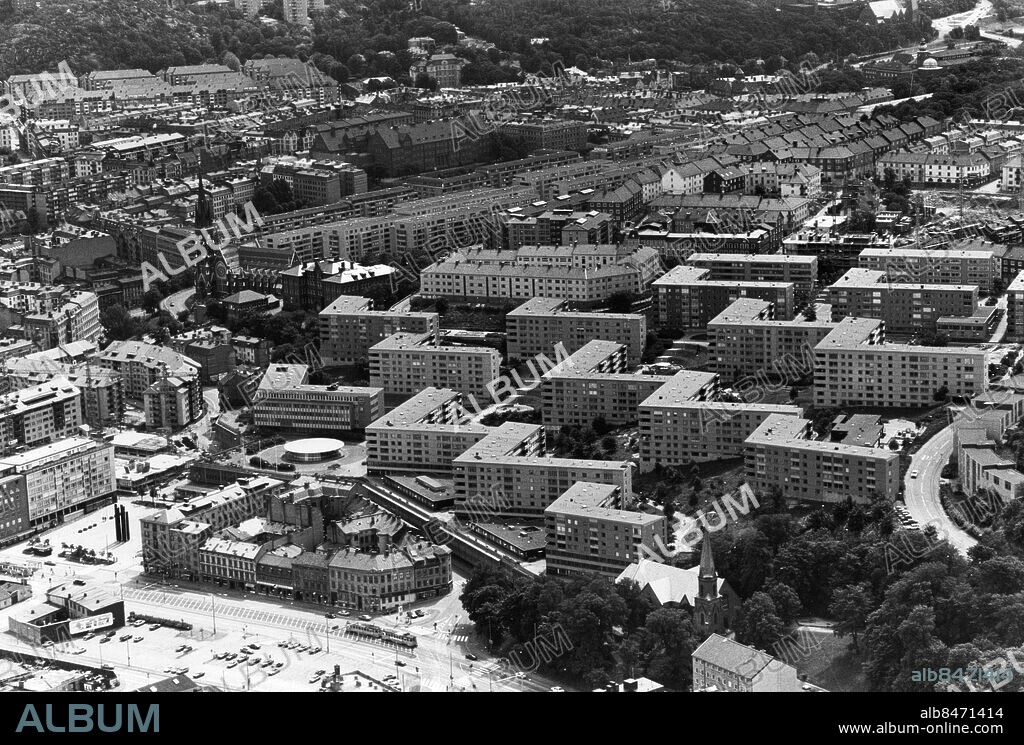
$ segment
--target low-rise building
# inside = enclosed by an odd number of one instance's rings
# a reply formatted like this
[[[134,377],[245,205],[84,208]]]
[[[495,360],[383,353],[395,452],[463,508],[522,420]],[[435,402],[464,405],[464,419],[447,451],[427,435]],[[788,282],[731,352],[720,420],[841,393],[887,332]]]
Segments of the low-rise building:
[[[763,652],[716,633],[706,639],[692,654],[693,678],[693,690],[703,692],[791,692],[800,691],[802,687],[796,668]]]
[[[342,386],[337,384],[315,385],[309,383],[309,366],[301,364],[273,364],[267,370],[253,398],[252,410],[254,423],[260,427],[318,432],[362,430],[382,414],[384,390],[379,387]]]
[[[451,551],[448,547],[419,542],[392,548],[386,552],[373,553],[352,549],[339,550],[329,561],[329,573],[332,601],[357,610],[386,611],[421,600],[446,594],[452,590]]]

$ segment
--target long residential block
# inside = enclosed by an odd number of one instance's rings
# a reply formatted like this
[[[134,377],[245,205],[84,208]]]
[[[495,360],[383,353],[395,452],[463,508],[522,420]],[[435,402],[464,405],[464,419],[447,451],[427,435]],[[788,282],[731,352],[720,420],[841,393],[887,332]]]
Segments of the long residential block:
[[[867,503],[878,495],[891,500],[899,493],[899,455],[887,449],[810,439],[811,422],[801,417],[769,416],[747,439],[744,446],[745,474],[752,489],[765,493],[778,489],[785,498],[816,502],[840,502],[849,498],[858,503]]]
[[[498,350],[486,347],[460,346],[446,346],[437,344],[430,334],[397,333],[369,348],[369,372],[371,385],[382,387],[386,394],[413,395],[428,387],[448,388],[483,399],[489,392],[488,386],[500,375],[501,354]]]
[[[900,247],[884,248],[866,248],[859,254],[858,263],[861,268],[876,270],[885,273],[889,282],[910,282],[952,285],[976,285],[987,290],[991,286],[992,280],[1001,275],[1001,265],[996,247],[993,243],[990,248],[969,249],[915,248]]]
[[[787,319],[793,316],[795,301],[795,284],[791,282],[772,282],[724,280],[712,280],[712,269],[687,265],[677,265],[651,285],[657,293],[658,322],[663,327],[681,330],[706,327],[707,323],[739,298],[749,297],[773,303],[778,318]]]
[[[406,311],[372,310],[372,299],[362,297],[342,295],[319,313],[320,353],[325,366],[364,364],[369,360],[369,348],[398,332],[427,334],[433,339],[437,338],[439,331],[438,313]]]
[[[887,331],[909,333],[925,330],[934,331],[940,318],[972,316],[978,303],[979,288],[975,285],[899,283],[891,282],[883,270],[854,268],[849,270],[827,289],[827,302],[831,304],[833,322],[848,317],[876,318],[885,321]]]
[[[543,398],[543,420],[546,427],[556,430],[563,426],[589,427],[597,417],[601,417],[609,424],[618,426],[637,421],[638,406],[644,399],[668,380],[666,376],[655,376],[627,372],[625,346],[605,340],[595,340],[586,344],[555,367],[544,374],[541,393]]]
[[[818,262],[816,256],[806,256],[775,254],[747,254],[711,253],[703,252],[690,255],[686,263],[692,266],[710,269],[712,273],[711,279],[718,281],[745,282],[792,282],[798,291],[808,293],[812,291],[817,283],[818,273]]]
[[[744,440],[768,417],[775,415],[799,416],[802,410],[796,406],[738,402],[717,400],[717,376],[710,373],[683,371],[672,377],[639,405],[639,442],[641,471],[648,472],[659,466],[678,466],[711,460],[742,456]]]
[[[462,395],[454,390],[428,387],[407,401],[376,420],[366,428],[366,464],[369,471],[378,473],[431,472],[451,474],[453,460],[492,432],[493,428],[470,421],[462,404]]]
[[[309,366],[300,364],[274,364],[269,367],[254,395],[252,408],[254,423],[260,427],[316,432],[362,430],[383,413],[384,389],[377,387],[365,387],[330,385],[313,385],[309,383]]]
[[[578,481],[585,481],[608,484],[618,487],[624,497],[632,497],[633,464],[626,461],[585,460],[544,456],[544,428],[539,425],[505,423],[453,461],[456,507],[457,514],[520,518],[541,517],[548,506]]]
[[[885,323],[874,319],[846,318],[815,347],[816,356],[814,394],[816,407],[863,406],[911,407],[934,405],[945,398],[971,397],[986,390],[988,381],[986,355],[983,349],[963,347],[931,347],[885,343]]]
[[[808,321],[801,318],[794,320],[775,320],[774,305],[768,302],[751,298],[740,298],[707,324],[711,355],[710,368],[726,381],[737,382],[754,376],[786,383],[810,377],[814,372],[816,361],[814,347],[836,327],[835,323],[820,320]]]
[[[530,359],[541,354],[550,355],[560,342],[568,353],[572,354],[594,339],[610,340],[627,346],[629,365],[639,364],[645,348],[647,329],[646,317],[642,314],[597,313],[571,310],[569,301],[558,298],[536,297],[530,299],[506,315],[507,347],[509,359]]]

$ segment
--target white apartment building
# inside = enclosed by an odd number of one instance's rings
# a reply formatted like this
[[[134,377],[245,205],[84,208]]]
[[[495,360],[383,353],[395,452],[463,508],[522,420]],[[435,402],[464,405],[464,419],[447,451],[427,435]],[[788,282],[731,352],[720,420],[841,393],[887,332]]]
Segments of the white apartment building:
[[[718,377],[710,373],[683,371],[672,377],[639,405],[639,431],[640,471],[647,472],[659,466],[681,466],[693,463],[742,456],[745,439],[769,416],[800,416],[802,410],[798,406],[737,402],[716,400]]]
[[[627,461],[584,460],[544,456],[544,429],[539,425],[505,423],[454,460],[453,469],[457,513],[471,515],[488,514],[492,520],[496,517],[540,518],[548,506],[580,480],[617,486],[625,499],[632,496],[633,464]]]
[[[485,347],[438,345],[430,334],[397,333],[369,348],[369,373],[371,386],[383,388],[385,394],[413,395],[428,387],[447,388],[482,399],[490,393],[486,387],[500,375],[501,355],[497,349]]]
[[[933,248],[920,249],[903,247],[865,249],[859,254],[858,265],[862,268],[884,272],[888,281],[900,283],[927,283],[961,285],[976,285],[987,290],[991,285],[993,279],[1002,273],[996,244],[984,243],[976,248],[947,249]]]
[[[767,418],[750,434],[744,445],[745,475],[751,488],[764,494],[778,489],[785,498],[804,501],[836,503],[849,499],[864,505],[878,496],[893,500],[900,492],[899,455],[885,448],[865,447],[837,442],[810,440],[810,421],[798,416],[774,415]]]
[[[988,378],[986,355],[984,349],[964,347],[930,347],[884,343],[884,322],[873,319],[845,318],[815,348],[816,355],[814,389],[816,407],[865,406],[909,407],[933,405],[945,395],[951,398],[969,398],[987,390]]]
[[[63,439],[78,434],[83,423],[80,389],[70,383],[66,378],[57,377],[50,381],[0,395],[0,452],[6,452],[6,448],[13,443],[33,447]]]
[[[567,353],[572,354],[594,339],[614,341],[627,347],[627,361],[632,366],[640,363],[646,344],[647,327],[646,318],[643,314],[594,313],[571,310],[567,301],[559,298],[535,297],[506,314],[507,346],[509,359],[529,360],[542,354],[551,356],[557,344],[562,343]]]
[[[19,454],[0,457],[0,476],[18,476],[22,481],[31,525],[36,526],[61,521],[65,516],[111,497],[116,491],[114,448],[112,444],[96,441],[83,437],[70,437]]]
[[[462,404],[462,395],[453,390],[428,387],[404,403],[383,415],[366,427],[366,466],[369,471],[383,473],[401,472],[451,474],[452,461],[493,431],[493,428],[471,422]]]
[[[373,310],[371,298],[344,295],[339,297],[319,313],[320,343],[320,354],[326,366],[364,364],[369,358],[369,348],[397,333],[428,334],[433,341],[437,339],[439,332],[439,315],[433,312]]]

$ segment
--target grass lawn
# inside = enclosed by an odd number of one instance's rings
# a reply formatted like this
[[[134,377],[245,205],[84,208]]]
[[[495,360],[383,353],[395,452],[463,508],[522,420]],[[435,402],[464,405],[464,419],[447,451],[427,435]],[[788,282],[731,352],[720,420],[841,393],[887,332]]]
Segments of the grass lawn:
[[[778,656],[797,668],[799,674],[806,674],[810,682],[827,690],[841,692],[866,690],[867,686],[861,666],[862,660],[860,656],[849,651],[851,639],[847,637],[840,639],[831,634],[811,632],[803,632],[802,637],[792,641],[792,653],[780,652]],[[784,643],[775,649],[785,650],[788,645]]]

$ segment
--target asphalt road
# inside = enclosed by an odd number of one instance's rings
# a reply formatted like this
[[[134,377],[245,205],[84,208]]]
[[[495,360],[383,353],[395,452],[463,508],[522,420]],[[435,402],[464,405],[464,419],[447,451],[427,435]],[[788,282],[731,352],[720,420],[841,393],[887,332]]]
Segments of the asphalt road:
[[[187,288],[171,295],[163,299],[160,304],[162,309],[168,311],[172,316],[176,317],[181,312],[188,309],[186,303],[196,292],[194,288]]]
[[[905,486],[905,499],[907,510],[922,529],[929,525],[934,525],[940,538],[945,538],[962,553],[977,543],[975,539],[958,527],[944,511],[940,502],[940,474],[952,451],[953,432],[951,427],[946,427],[934,436],[913,456],[907,472]],[[919,472],[918,478],[910,478],[915,470]]]

